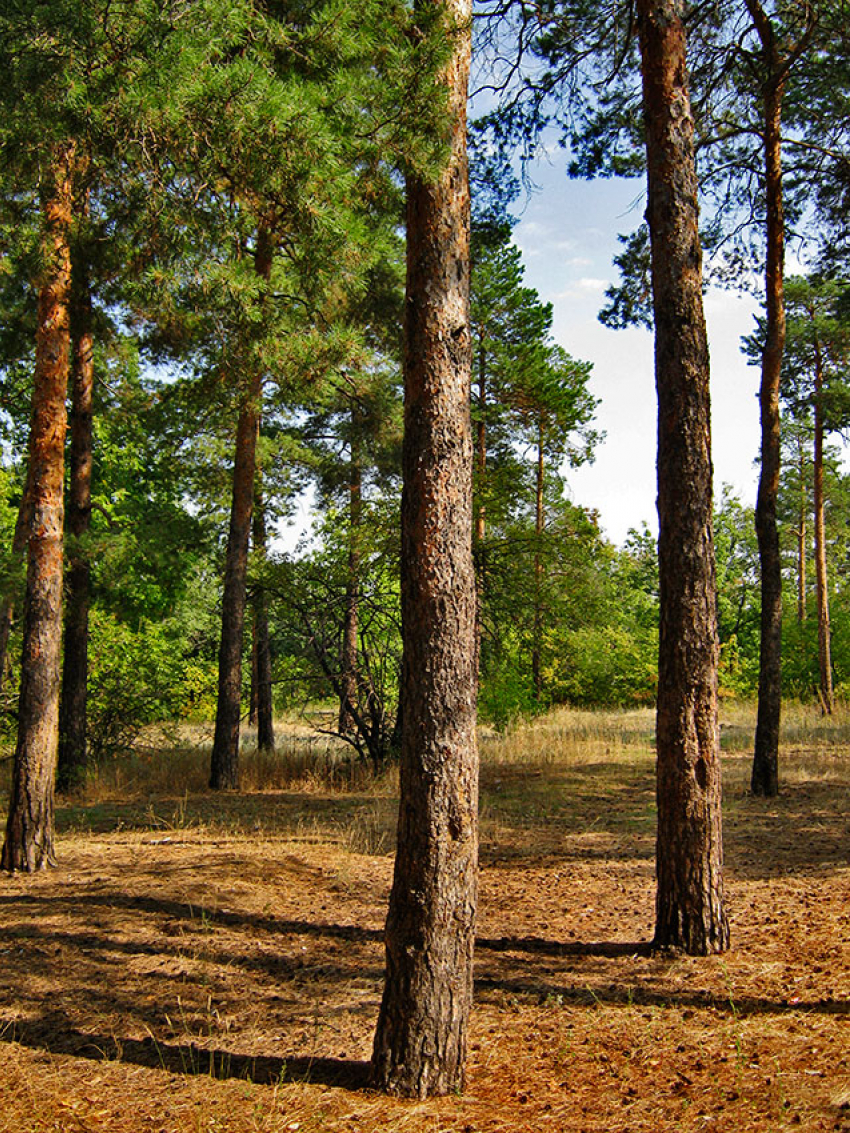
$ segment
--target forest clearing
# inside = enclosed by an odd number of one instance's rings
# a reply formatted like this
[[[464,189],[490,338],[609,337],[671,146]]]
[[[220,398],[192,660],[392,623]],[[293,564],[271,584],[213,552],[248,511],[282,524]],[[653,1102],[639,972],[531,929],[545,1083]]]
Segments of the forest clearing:
[[[18,1133],[242,1131],[576,1131],[850,1129],[850,1023],[849,711],[841,707],[827,720],[814,707],[786,706],[782,734],[783,784],[778,798],[756,799],[749,793],[754,707],[722,704],[725,864],[732,946],[726,955],[652,954],[655,834],[653,712],[558,710],[503,735],[481,732],[481,872],[468,1069],[464,1093],[424,1102],[392,1099],[369,1089],[367,1075],[383,977],[383,929],[391,880],[397,806],[396,772],[376,776],[281,721],[277,757],[255,753],[247,736],[241,794],[215,794],[206,788],[210,737],[196,728],[185,746],[154,748],[149,734],[131,757],[105,766],[79,796],[57,807],[57,870],[11,876],[2,883],[0,1130]]]

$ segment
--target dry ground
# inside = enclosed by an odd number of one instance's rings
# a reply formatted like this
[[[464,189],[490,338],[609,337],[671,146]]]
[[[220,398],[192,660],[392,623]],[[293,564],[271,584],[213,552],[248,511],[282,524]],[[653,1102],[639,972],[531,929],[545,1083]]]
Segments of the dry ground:
[[[726,864],[734,947],[725,957],[701,959],[649,954],[653,906],[653,778],[650,715],[561,713],[506,739],[483,737],[481,899],[468,1085],[465,1095],[424,1103],[391,1101],[368,1090],[365,1073],[383,978],[381,932],[392,872],[393,780],[371,783],[321,771],[292,748],[276,764],[247,760],[246,779],[264,788],[218,799],[202,789],[203,755],[187,752],[137,758],[59,814],[59,868],[38,876],[0,879],[0,1131],[146,1133],[276,1131],[592,1131],[850,1129],[850,880],[848,832],[850,716],[827,724],[799,709],[788,725],[783,746],[784,791],[776,801],[755,801],[745,791],[751,718],[726,715],[724,768]]]

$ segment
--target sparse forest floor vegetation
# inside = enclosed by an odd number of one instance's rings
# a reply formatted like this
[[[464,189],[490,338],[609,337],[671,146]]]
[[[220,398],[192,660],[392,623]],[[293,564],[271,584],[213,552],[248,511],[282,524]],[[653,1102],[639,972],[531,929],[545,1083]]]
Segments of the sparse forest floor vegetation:
[[[782,793],[767,806],[748,795],[754,708],[722,705],[725,859],[732,932],[732,952],[705,959],[648,953],[653,921],[654,784],[652,711],[555,712],[502,736],[482,733],[482,872],[468,1087],[464,1095],[420,1104],[390,1100],[367,1089],[366,1075],[383,976],[382,932],[392,871],[396,806],[395,774],[374,778],[337,749],[281,722],[277,757],[244,752],[243,794],[212,794],[205,787],[209,738],[200,730],[158,750],[151,734],[132,757],[106,766],[85,791],[57,811],[58,870],[11,877],[3,888],[0,1097],[1,1133],[244,1131],[497,1131],[850,1130],[850,869],[847,859],[850,714],[844,707],[825,720],[814,707],[788,705],[784,716]]]

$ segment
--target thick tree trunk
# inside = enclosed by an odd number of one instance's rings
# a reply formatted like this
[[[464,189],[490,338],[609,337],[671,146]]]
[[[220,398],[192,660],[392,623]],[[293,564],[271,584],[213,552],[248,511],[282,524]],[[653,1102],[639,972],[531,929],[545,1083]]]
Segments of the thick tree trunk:
[[[777,514],[781,456],[779,397],[781,369],[786,333],[783,285],[784,261],[784,221],[780,138],[783,83],[769,78],[764,89],[764,137],[766,221],[765,318],[766,337],[762,358],[760,394],[761,439],[761,465],[755,519],[761,571],[761,625],[758,706],[751,788],[754,795],[775,796],[779,791],[778,758],[781,700],[782,584]],[[761,37],[769,77],[778,73],[772,27],[757,0],[747,2]]]
[[[539,703],[542,696],[541,651],[542,623],[542,569],[541,546],[545,522],[544,505],[544,429],[541,421],[538,427],[538,443],[536,477],[535,520],[535,533],[536,537],[534,561],[534,614],[532,660],[532,671],[535,699]]]
[[[57,786],[60,791],[67,791],[80,785],[85,779],[87,764],[86,738],[89,617],[91,568],[84,541],[90,529],[91,505],[93,419],[93,357],[92,302],[88,272],[85,263],[75,264],[71,298],[72,382],[70,477],[67,518],[67,529],[71,537],[66,592],[63,676],[60,709]]]
[[[32,872],[54,863],[54,781],[58,733],[63,566],[63,490],[66,405],[70,345],[69,312],[71,270],[69,242],[73,206],[72,187],[73,145],[56,146],[44,195],[43,274],[39,284],[35,368],[29,452],[29,479],[32,511],[28,539],[28,559],[17,742],[14,757],[10,806],[2,855],[2,869]]]
[[[356,410],[352,408],[352,432],[349,486],[349,542],[345,604],[340,662],[340,701],[338,719],[338,729],[340,733],[351,734],[356,728],[352,710],[357,701],[358,677],[357,662],[359,597],[360,591],[360,530],[362,511],[362,474],[360,453],[356,435],[357,427]]]
[[[818,649],[821,704],[824,714],[832,714],[834,702],[831,660],[831,641],[826,553],[823,452],[825,427],[822,401],[823,387],[823,365],[819,344],[815,342],[815,396],[814,477],[814,512],[816,579],[818,622]]]
[[[254,654],[256,666],[256,701],[257,745],[259,750],[271,752],[275,747],[273,716],[272,671],[266,593],[259,587],[254,600]],[[265,562],[267,553],[267,542],[264,503],[259,473],[255,494],[252,537],[254,549],[260,561]]]
[[[219,654],[218,691],[215,730],[211,760],[210,789],[239,789],[239,744],[241,709],[242,656],[249,542],[253,504],[257,445],[262,395],[262,376],[258,369],[244,395],[238,418],[235,447],[232,498],[222,603],[222,627]],[[273,252],[268,233],[260,228],[254,266],[258,274],[267,280],[270,276]]]
[[[693,955],[723,951],[730,938],[723,889],[717,674],[718,652],[715,570],[712,525],[712,473],[710,439],[709,365],[701,286],[701,263],[692,119],[687,82],[685,34],[681,16],[681,0],[638,0],[648,172],[648,222],[650,227],[655,328],[655,368],[658,399],[658,490],[660,601],[659,685],[657,712],[657,888],[655,946],[681,948]]]
[[[466,154],[466,98],[470,51],[470,0],[453,0],[446,6],[457,27],[454,55],[446,70],[454,123],[449,165],[436,183],[408,183],[404,476],[402,508],[402,596],[404,709],[397,855],[386,930],[386,981],[374,1044],[373,1073],[377,1086],[402,1096],[423,1097],[462,1089],[472,992],[472,964],[477,893],[477,871],[476,606],[472,545],[472,444],[470,414],[471,342],[469,319],[469,202]]]

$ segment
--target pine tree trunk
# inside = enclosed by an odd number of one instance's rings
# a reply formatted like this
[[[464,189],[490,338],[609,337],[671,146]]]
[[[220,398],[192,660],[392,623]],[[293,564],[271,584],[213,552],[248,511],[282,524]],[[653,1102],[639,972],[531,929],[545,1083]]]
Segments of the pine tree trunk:
[[[344,617],[340,666],[340,700],[338,720],[339,733],[350,734],[356,727],[351,708],[356,704],[358,680],[357,663],[359,596],[360,590],[360,527],[362,511],[362,476],[361,461],[356,434],[357,427],[356,410],[352,407],[352,431],[349,492],[349,543]]]
[[[35,367],[29,451],[29,479],[32,511],[28,539],[28,558],[17,740],[13,765],[10,807],[0,865],[5,869],[32,872],[54,863],[54,782],[58,734],[63,566],[63,480],[70,337],[69,314],[71,272],[69,241],[73,205],[72,188],[73,145],[55,147],[44,197],[43,274],[39,284]]]
[[[256,661],[256,704],[257,746],[260,751],[273,752],[275,744],[273,718],[272,671],[266,594],[261,586],[257,591],[254,601],[254,653]],[[258,470],[253,521],[253,547],[261,562],[265,562],[267,554],[267,541],[264,504],[260,477]]]
[[[375,1084],[392,1093],[419,1098],[463,1089],[472,978],[477,879],[476,602],[472,553],[472,443],[470,413],[471,341],[469,318],[469,200],[466,155],[466,97],[470,52],[470,0],[451,0],[447,10],[457,27],[454,54],[444,74],[450,91],[453,132],[449,165],[436,183],[408,183],[404,476],[402,507],[402,597],[404,710],[397,854],[386,931],[386,983],[372,1052]]]
[[[766,334],[762,360],[760,395],[761,436],[761,466],[755,518],[761,573],[761,620],[758,706],[751,788],[754,795],[775,796],[779,791],[778,762],[781,696],[782,583],[777,514],[781,457],[779,390],[786,329],[783,287],[784,259],[784,222],[780,138],[783,83],[769,81],[764,88],[764,135],[766,220],[765,323]],[[777,73],[772,31],[757,0],[747,2],[758,26],[771,75]]]
[[[545,522],[544,507],[544,428],[541,420],[538,427],[538,445],[536,479],[535,518],[534,593],[534,615],[533,632],[532,671],[535,699],[539,704],[542,694],[541,653],[542,621],[542,569],[541,546]]]
[[[681,0],[638,0],[648,172],[648,222],[650,227],[655,328],[655,368],[658,399],[658,492],[660,603],[659,680],[657,715],[657,886],[655,946],[680,948],[693,955],[720,952],[728,946],[729,934],[723,890],[717,674],[718,650],[713,534],[708,352],[701,289],[701,264],[692,119],[687,82],[685,34],[681,16]]]
[[[79,786],[85,780],[87,765],[86,737],[89,617],[91,573],[87,550],[83,543],[90,529],[91,513],[93,414],[93,357],[92,302],[87,266],[74,263],[74,278],[71,295],[72,383],[70,474],[67,526],[70,537],[64,639],[64,660],[61,698],[57,777],[57,790],[67,791]]]
[[[823,391],[823,366],[819,344],[816,340],[815,381],[814,491],[815,556],[818,623],[818,649],[821,704],[824,714],[832,714],[834,702],[831,661],[831,643],[826,552],[823,455],[824,436]]]
[[[222,603],[222,627],[219,654],[218,690],[215,729],[211,760],[210,789],[239,789],[239,745],[241,708],[242,656],[249,542],[253,504],[257,445],[262,395],[262,376],[259,370],[252,377],[243,399],[238,418],[235,447],[232,498]],[[273,252],[267,231],[259,228],[254,270],[266,280],[270,276]]]
[[[807,527],[807,512],[808,506],[805,475],[805,448],[802,435],[798,439],[800,490],[799,525],[797,534],[798,544],[798,605],[797,612],[799,625],[803,625],[806,619],[806,549]]]

